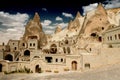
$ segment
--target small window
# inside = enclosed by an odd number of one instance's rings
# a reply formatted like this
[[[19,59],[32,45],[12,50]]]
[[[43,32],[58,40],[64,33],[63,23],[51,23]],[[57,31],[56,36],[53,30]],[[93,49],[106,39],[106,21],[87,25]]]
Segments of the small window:
[[[115,35],[115,41],[117,39],[117,35]]]
[[[119,40],[120,38],[120,34],[118,34]]]
[[[63,45],[63,43],[60,44]]]
[[[14,47],[14,50],[18,49],[16,48],[18,47]]]
[[[33,43],[33,46],[35,46],[35,43]]]
[[[24,42],[22,45],[25,46]]]
[[[68,44],[68,40],[65,40],[65,44]]]
[[[32,43],[30,43],[30,46],[32,46]]]
[[[95,33],[91,33],[92,38],[93,37],[96,37],[98,35]]]
[[[112,40],[112,36],[110,36],[110,40]]]
[[[5,45],[3,41],[2,45],[4,46]]]
[[[89,50],[91,51],[91,47]]]
[[[102,30],[104,30],[104,27],[102,27]]]
[[[102,37],[101,36],[98,38],[99,42],[102,42]]]
[[[13,44],[14,46],[14,43]]]
[[[63,62],[63,59],[61,57],[61,62]]]
[[[87,62],[84,66],[86,67],[84,68],[90,68],[90,64],[88,63]]]
[[[58,59],[56,59],[56,62],[58,62]]]

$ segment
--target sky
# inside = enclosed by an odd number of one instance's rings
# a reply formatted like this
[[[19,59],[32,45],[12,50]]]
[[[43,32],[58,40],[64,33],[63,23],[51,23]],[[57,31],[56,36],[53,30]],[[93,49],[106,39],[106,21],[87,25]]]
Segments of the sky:
[[[46,0],[27,0],[26,2],[22,0],[8,0],[10,1],[5,0],[1,0],[0,11],[0,43],[5,42],[5,43],[10,39],[19,39],[23,35],[25,30],[25,26],[29,20],[33,18],[35,12],[38,12],[39,16],[40,14],[40,19],[43,29],[46,34],[50,34],[54,33],[56,27],[59,25],[64,29],[66,26],[67,28],[68,23],[70,20],[74,20],[75,16],[78,10],[81,14],[81,15],[85,15],[85,13],[96,8],[99,2],[101,2],[106,9],[111,8],[115,8],[120,7],[120,0],[83,0],[85,1],[81,0]]]

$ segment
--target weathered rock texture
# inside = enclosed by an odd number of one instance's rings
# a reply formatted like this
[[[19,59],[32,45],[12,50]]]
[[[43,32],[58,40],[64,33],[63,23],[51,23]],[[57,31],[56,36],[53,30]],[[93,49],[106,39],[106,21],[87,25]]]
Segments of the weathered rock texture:
[[[77,14],[74,20],[73,21],[71,20],[68,25],[68,30],[71,31],[77,31],[80,27],[81,26],[80,23],[81,25],[80,20],[81,16],[82,17],[80,13],[78,11]]]
[[[107,13],[105,9],[104,8],[101,3],[97,6],[97,9],[92,13],[94,14],[90,13],[89,13],[86,15],[87,17],[85,21],[86,22],[84,26],[85,26],[84,30],[84,34],[88,36],[92,34],[90,33],[95,33],[100,34],[106,30],[106,28],[107,30],[109,26],[109,22],[107,17]]]
[[[37,38],[39,45],[42,46],[46,44],[47,43],[47,39],[45,34],[42,29],[42,26],[40,22],[40,18],[38,14],[39,13],[35,13],[35,15],[32,21],[31,19],[25,27],[25,32],[23,36],[23,40],[27,41],[28,39],[32,39]]]

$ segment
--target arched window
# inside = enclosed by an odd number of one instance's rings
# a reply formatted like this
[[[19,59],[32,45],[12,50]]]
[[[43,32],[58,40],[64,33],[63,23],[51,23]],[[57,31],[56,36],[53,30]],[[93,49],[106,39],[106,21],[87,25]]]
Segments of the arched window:
[[[17,47],[14,47],[14,50],[17,50]]]
[[[61,62],[63,62],[63,58],[61,58]]]
[[[32,46],[32,43],[30,43],[30,46]]]
[[[24,51],[24,56],[30,56],[30,52],[31,51],[28,50]]]
[[[58,59],[56,59],[56,62],[58,62]]]
[[[64,46],[63,49],[64,53],[66,53],[66,50]]]
[[[33,43],[33,46],[35,46],[35,43]]]

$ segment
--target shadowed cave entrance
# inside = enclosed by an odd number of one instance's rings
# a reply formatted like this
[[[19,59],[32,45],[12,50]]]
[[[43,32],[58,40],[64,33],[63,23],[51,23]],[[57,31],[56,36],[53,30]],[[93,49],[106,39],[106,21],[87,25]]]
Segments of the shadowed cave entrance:
[[[30,51],[29,50],[25,50],[24,55],[25,56],[30,56]]]
[[[13,56],[10,54],[9,54],[5,56],[5,60],[13,61]]]

